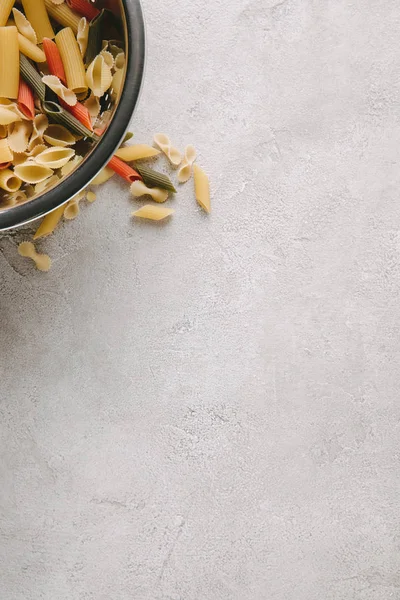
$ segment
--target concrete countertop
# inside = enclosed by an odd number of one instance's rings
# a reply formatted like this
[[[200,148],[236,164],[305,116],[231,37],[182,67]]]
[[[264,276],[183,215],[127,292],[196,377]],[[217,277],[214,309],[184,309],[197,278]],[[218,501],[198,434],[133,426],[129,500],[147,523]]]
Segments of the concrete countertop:
[[[177,215],[164,226],[132,222],[129,215],[134,205],[125,186],[114,179],[99,190],[97,202],[41,245],[55,261],[50,274],[40,274],[15,253],[21,232],[0,239],[0,304],[1,326],[0,403],[0,598],[6,600],[381,600],[399,598],[399,496],[400,168],[399,42],[400,6],[396,0],[219,0],[146,2],[149,50],[146,83],[132,126],[138,142],[150,142],[155,131],[167,132],[179,147],[193,142],[212,183],[214,213],[207,218],[194,202],[192,182],[183,187],[173,202]]]

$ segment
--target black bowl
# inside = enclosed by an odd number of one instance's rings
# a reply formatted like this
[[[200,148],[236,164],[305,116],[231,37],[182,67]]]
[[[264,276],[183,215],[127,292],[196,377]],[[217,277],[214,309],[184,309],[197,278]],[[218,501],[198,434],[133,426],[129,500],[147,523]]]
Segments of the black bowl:
[[[52,189],[22,204],[10,207],[0,211],[0,230],[10,229],[27,223],[45,215],[69,200],[87,186],[90,182],[108,162],[123,139],[139,97],[144,75],[145,51],[145,31],[143,13],[139,0],[119,0],[121,4],[124,20],[127,61],[125,82],[118,104],[111,122],[102,139],[76,169]]]

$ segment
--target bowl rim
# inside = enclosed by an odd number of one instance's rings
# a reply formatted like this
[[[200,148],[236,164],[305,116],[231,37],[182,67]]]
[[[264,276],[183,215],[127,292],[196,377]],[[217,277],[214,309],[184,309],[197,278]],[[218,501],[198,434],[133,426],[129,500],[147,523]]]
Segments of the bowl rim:
[[[144,80],[146,49],[146,35],[143,9],[140,0],[121,0],[125,14],[127,45],[127,62],[124,85],[118,105],[104,137],[91,152],[87,159],[83,161],[71,174],[49,191],[25,203],[0,211],[0,231],[22,226],[42,217],[65,203],[85,188],[107,164],[122,140],[127,130],[134,111],[137,106]]]

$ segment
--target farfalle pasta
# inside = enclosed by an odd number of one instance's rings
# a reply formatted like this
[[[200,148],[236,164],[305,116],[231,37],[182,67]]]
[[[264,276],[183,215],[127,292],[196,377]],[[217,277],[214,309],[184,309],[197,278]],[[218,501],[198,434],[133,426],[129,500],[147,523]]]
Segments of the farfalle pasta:
[[[100,8],[91,0],[0,0],[0,170],[1,174],[0,197],[0,209],[22,202],[44,193],[73,172],[91,149],[92,145],[99,142],[113,116],[115,105],[121,91],[125,73],[125,56],[121,25],[110,10]],[[141,178],[137,171],[115,157],[99,178],[105,178],[116,172],[130,182]]]

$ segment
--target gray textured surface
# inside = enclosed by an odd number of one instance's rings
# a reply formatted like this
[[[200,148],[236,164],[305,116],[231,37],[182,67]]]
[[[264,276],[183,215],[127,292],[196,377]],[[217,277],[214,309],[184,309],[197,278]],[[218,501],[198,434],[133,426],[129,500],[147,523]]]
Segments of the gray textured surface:
[[[114,181],[101,189],[97,203],[43,245],[55,260],[50,274],[41,276],[15,254],[18,236],[1,240],[0,487],[0,600],[387,600],[400,598],[399,551],[399,398],[400,170],[399,46],[400,8],[397,0],[267,0],[165,1],[154,5],[147,0],[149,47],[147,82],[133,125],[139,141],[148,141],[156,130],[168,132],[179,146],[193,141],[213,182],[214,214],[208,219],[195,208],[191,183],[176,198],[177,217],[164,227],[130,222],[132,204],[124,186]]]

